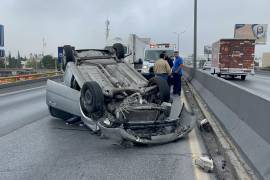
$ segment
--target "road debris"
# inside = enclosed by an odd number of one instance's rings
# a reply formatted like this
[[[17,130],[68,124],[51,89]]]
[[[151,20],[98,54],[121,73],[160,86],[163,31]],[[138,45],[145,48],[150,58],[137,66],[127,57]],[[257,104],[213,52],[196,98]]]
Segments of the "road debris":
[[[204,130],[207,132],[211,132],[212,130],[212,129],[211,125],[207,119],[202,119],[204,120],[200,121],[199,126],[199,128],[201,131]]]
[[[213,171],[214,167],[214,164],[212,159],[206,156],[202,156],[204,157],[200,157],[194,160],[196,161],[194,161],[195,165],[196,165],[205,171],[209,173]]]

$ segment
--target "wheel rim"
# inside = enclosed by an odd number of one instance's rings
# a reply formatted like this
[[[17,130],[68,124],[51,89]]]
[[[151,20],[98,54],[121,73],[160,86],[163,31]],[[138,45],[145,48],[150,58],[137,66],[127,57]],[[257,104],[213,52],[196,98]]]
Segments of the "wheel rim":
[[[88,105],[92,105],[93,101],[93,97],[90,91],[88,90],[86,90],[85,95],[85,104]]]

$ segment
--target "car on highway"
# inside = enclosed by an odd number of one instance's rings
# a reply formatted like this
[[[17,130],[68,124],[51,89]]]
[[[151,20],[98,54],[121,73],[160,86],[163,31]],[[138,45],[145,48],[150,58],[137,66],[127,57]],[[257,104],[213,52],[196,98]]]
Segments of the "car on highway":
[[[179,139],[189,133],[194,128],[194,117],[187,110],[184,103],[180,103],[179,98],[170,98],[170,89],[166,81],[157,77],[147,80],[129,64],[123,60],[125,58],[123,44],[117,43],[112,46],[105,49],[87,49],[75,50],[75,48],[69,45],[63,46],[63,57],[62,68],[64,72],[63,82],[61,83],[50,80],[47,81],[46,95],[46,101],[49,111],[52,116],[66,120],[73,118],[80,118],[86,126],[95,132],[99,132],[105,136],[117,140],[145,144],[153,144],[170,142]]]
[[[211,61],[206,61],[204,64],[202,69],[205,70],[210,70],[211,68]]]

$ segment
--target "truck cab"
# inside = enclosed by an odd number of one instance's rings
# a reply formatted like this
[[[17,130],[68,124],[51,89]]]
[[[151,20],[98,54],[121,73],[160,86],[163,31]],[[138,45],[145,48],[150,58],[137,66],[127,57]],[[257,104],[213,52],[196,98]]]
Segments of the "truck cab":
[[[175,48],[172,44],[166,43],[162,44],[151,44],[146,47],[144,53],[143,66],[141,72],[144,73],[149,73],[149,69],[154,66],[156,60],[161,59],[159,58],[161,53],[165,52],[169,57],[173,57],[174,52]]]

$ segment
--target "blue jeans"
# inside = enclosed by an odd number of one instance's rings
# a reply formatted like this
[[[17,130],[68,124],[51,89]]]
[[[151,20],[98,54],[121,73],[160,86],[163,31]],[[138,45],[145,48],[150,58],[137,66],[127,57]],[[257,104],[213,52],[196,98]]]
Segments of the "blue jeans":
[[[173,73],[173,94],[176,94],[181,95],[181,74],[175,73]]]
[[[167,81],[168,79],[168,74],[156,74],[156,76],[161,78]]]

